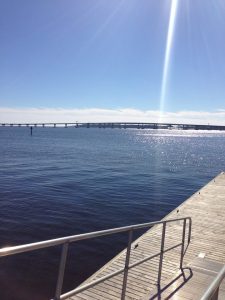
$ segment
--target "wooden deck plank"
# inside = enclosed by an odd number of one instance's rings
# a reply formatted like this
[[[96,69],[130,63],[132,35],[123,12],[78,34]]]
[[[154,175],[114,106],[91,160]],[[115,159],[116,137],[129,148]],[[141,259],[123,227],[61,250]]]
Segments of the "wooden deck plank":
[[[190,245],[184,259],[184,264],[189,265],[200,253],[205,253],[205,257],[209,260],[215,261],[221,264],[225,264],[225,174],[221,173],[214,179],[188,199],[164,218],[165,220],[177,218],[188,217],[192,217],[192,236]],[[151,297],[156,293],[156,288],[158,269],[158,257],[129,270],[126,299],[131,300],[146,299]],[[145,233],[132,244],[130,263],[137,261],[149,255],[159,252],[161,240],[161,225],[156,225]],[[92,299],[109,299],[111,300],[120,299],[123,275],[121,274],[90,289],[70,298],[72,300],[82,299],[87,300],[92,297]],[[198,298],[205,288],[205,284],[210,282],[213,279],[208,275],[201,274],[197,269],[193,269],[193,272],[199,272],[198,276],[192,276],[196,279],[191,281],[183,287],[179,289],[179,293],[176,293],[176,299],[193,300]],[[164,254],[164,258],[162,274],[162,286],[172,279],[179,271],[180,247]],[[87,283],[119,269],[124,266],[126,250],[124,250],[91,277],[84,282]],[[165,249],[181,242],[182,230],[182,224],[176,222],[167,224],[166,231]],[[166,290],[162,299],[166,299],[174,288],[174,286]],[[223,297],[225,283],[220,290]]]

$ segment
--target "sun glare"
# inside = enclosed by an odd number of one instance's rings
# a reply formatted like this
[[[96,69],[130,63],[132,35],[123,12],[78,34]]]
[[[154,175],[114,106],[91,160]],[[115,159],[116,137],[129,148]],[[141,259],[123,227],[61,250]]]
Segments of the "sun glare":
[[[167,35],[167,39],[165,53],[162,82],[161,86],[160,105],[160,115],[159,122],[163,121],[162,120],[165,103],[168,81],[169,70],[170,64],[171,52],[173,44],[173,40],[175,28],[176,18],[177,14],[178,2],[180,0],[171,0],[171,5],[169,23]]]

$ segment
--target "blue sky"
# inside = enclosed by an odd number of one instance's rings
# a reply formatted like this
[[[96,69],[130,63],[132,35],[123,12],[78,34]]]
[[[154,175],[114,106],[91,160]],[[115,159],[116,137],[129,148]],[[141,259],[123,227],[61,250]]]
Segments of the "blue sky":
[[[82,109],[86,108],[115,109],[131,108],[144,111],[148,110],[155,111],[159,110],[164,61],[171,5],[173,0],[46,0],[0,0],[0,107],[15,108],[47,108]],[[168,80],[163,110],[171,112],[186,111],[213,111],[225,109],[225,0],[178,0],[178,5],[168,75]]]

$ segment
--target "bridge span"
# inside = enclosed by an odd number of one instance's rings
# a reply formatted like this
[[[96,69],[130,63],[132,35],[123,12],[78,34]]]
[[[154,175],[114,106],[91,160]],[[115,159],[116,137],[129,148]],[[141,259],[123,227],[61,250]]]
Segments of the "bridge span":
[[[37,122],[32,122],[28,123],[0,123],[0,127],[51,127],[55,128],[58,127],[62,127],[69,128],[67,127],[82,128],[113,128],[126,129],[130,128],[143,129],[171,129],[194,130],[218,130],[222,131],[225,130],[225,125],[220,125],[198,124],[164,123],[159,123],[151,122],[153,123],[135,122],[79,122],[73,122],[75,123],[69,122],[47,122],[43,123]]]

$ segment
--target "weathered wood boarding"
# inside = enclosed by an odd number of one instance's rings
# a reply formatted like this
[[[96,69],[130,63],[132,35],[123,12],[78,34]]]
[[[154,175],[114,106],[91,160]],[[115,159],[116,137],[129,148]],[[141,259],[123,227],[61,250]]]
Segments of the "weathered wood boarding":
[[[225,264],[225,174],[221,173],[214,179],[164,218],[165,219],[172,219],[180,217],[192,217],[192,234],[191,243],[184,258],[184,265],[188,267],[184,272],[186,276],[182,276],[179,269],[180,255],[180,247],[164,254],[163,267],[160,291],[157,287],[159,257],[152,259],[130,270],[129,269],[126,297],[127,300],[150,299],[179,299],[190,300],[199,299],[208,285],[213,279],[216,273],[215,268],[219,268],[220,265]],[[72,300],[117,300],[121,298],[121,294],[123,278],[122,274],[97,285],[70,298]],[[149,255],[154,254],[160,251],[161,237],[162,233],[161,224],[153,227],[132,244],[130,263],[134,262]],[[86,281],[85,283],[90,282],[119,269],[123,267],[127,250],[124,250]],[[182,224],[174,223],[167,225],[165,247],[168,248],[180,242],[182,235]],[[221,285],[220,300],[225,299],[225,282]]]

